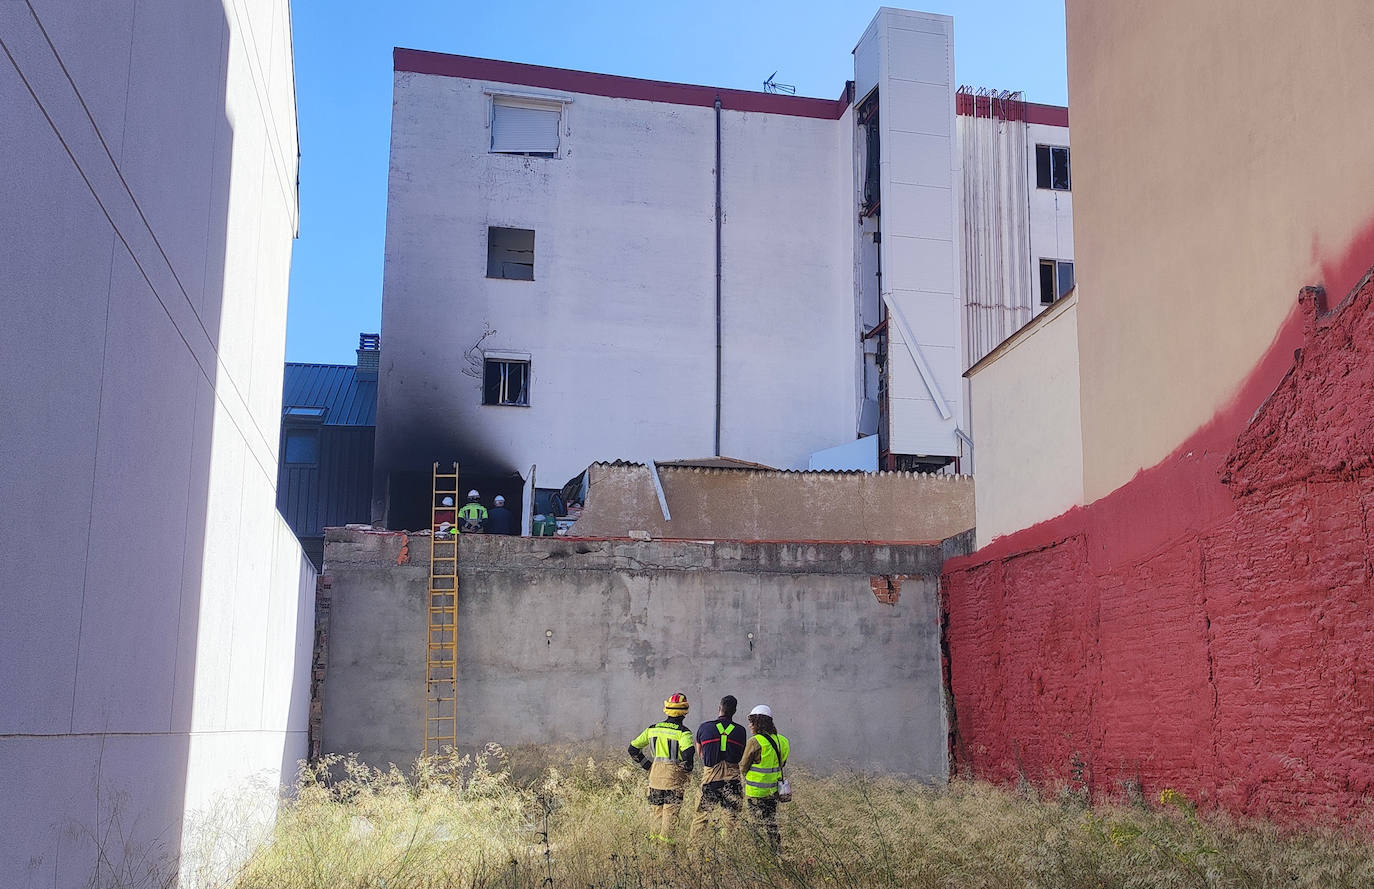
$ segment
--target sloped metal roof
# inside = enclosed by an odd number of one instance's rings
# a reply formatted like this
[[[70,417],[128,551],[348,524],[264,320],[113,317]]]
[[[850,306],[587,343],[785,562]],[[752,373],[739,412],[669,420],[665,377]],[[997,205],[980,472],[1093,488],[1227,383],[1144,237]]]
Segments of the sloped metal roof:
[[[287,362],[285,366],[283,393],[283,410],[294,407],[324,408],[326,412],[322,420],[323,425],[340,426],[376,426],[377,380],[358,380],[355,366],[299,363]]]

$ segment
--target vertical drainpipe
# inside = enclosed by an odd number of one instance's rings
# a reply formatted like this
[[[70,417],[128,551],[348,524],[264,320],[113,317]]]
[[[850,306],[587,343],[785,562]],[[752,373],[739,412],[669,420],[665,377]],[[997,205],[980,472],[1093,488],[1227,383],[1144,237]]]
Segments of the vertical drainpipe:
[[[722,149],[722,100],[717,96],[714,103],[715,113],[715,322],[716,356],[714,450],[716,456],[721,456],[722,378],[722,188],[721,171]]]

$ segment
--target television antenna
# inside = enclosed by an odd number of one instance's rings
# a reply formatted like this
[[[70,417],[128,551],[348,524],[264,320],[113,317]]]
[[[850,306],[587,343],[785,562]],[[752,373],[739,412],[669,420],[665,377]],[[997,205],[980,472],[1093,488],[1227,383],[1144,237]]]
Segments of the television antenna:
[[[794,85],[779,83],[775,81],[777,70],[764,81],[763,86],[764,92],[769,93],[795,95],[797,89]]]

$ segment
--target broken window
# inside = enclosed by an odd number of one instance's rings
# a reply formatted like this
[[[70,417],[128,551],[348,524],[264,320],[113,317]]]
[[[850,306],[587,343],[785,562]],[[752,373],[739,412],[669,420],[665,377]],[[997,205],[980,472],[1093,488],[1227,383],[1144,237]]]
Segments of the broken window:
[[[529,361],[488,358],[485,361],[483,405],[529,406]]]
[[[1071,190],[1069,151],[1068,147],[1036,145],[1037,187],[1041,189]]]
[[[562,105],[556,102],[548,102],[514,97],[494,96],[492,102],[491,133],[490,151],[494,153],[509,153],[551,156],[557,154],[559,147],[559,134]]]
[[[488,256],[487,277],[516,280],[534,280],[534,248],[535,232],[531,230],[499,227],[488,227]]]
[[[1042,305],[1049,305],[1072,290],[1075,284],[1073,261],[1042,259],[1039,263],[1040,291],[1040,301]]]

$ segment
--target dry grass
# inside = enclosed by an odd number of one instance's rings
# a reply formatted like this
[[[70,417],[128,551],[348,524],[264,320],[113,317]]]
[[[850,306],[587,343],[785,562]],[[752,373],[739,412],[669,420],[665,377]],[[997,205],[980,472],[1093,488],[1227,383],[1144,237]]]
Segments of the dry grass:
[[[1070,800],[1055,802],[970,781],[937,788],[863,776],[816,778],[796,774],[797,801],[780,807],[785,853],[778,859],[745,827],[694,845],[685,840],[696,793],[689,791],[677,844],[667,846],[648,840],[642,771],[620,763],[587,761],[550,767],[532,782],[514,781],[499,749],[475,761],[464,760],[458,781],[440,774],[435,763],[420,763],[414,775],[374,771],[354,761],[331,760],[305,772],[297,799],[285,804],[272,842],[250,860],[234,889],[435,889],[453,887],[576,887],[580,889],[815,887],[989,887],[1063,889],[1115,887],[1374,887],[1374,844],[1348,833],[1317,830],[1286,832],[1265,824],[1197,816],[1184,798],[1173,795],[1160,806],[1086,808]]]

